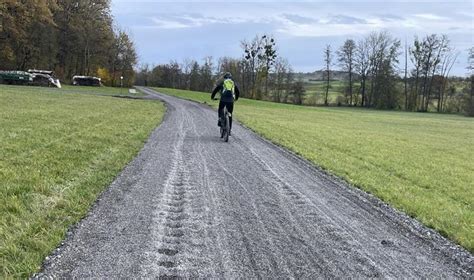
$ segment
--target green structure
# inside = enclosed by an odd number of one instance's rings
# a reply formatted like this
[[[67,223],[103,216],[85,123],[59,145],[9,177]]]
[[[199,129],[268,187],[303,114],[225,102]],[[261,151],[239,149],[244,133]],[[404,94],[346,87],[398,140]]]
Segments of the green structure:
[[[27,72],[21,71],[0,71],[0,83],[9,84],[27,84],[32,82],[33,80],[33,75]]]

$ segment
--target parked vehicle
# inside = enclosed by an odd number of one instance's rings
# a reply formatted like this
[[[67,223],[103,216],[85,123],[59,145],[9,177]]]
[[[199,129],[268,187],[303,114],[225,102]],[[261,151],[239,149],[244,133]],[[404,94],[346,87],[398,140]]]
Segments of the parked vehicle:
[[[72,80],[72,84],[74,85],[83,86],[101,86],[101,78],[89,76],[74,76]]]
[[[47,86],[53,86],[61,88],[61,82],[57,79],[53,78],[53,71],[37,70],[33,70],[31,69],[26,72],[24,71],[0,71],[0,84],[24,85]]]
[[[59,88],[61,88],[61,84],[59,80],[59,79],[54,78],[54,73],[53,71],[41,70],[31,69],[27,71],[33,75],[33,80],[32,84],[38,86],[55,86]]]
[[[22,85],[26,85],[32,82],[33,82],[33,75],[27,72],[21,71],[0,71],[0,84],[5,84]]]

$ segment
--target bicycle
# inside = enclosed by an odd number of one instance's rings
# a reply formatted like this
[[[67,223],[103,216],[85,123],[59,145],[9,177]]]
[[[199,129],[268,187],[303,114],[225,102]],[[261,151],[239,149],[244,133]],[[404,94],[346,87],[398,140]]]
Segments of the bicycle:
[[[224,112],[223,117],[221,120],[221,124],[220,128],[221,138],[223,138],[225,142],[228,142],[229,138],[230,130],[230,122],[229,117],[230,119],[231,115],[228,111],[226,107],[224,107]]]
[[[223,117],[224,118],[220,119],[221,124],[220,129],[221,138],[223,138],[225,142],[228,142],[230,133],[230,122],[229,118],[231,117],[231,113],[228,112],[227,107],[224,107]],[[214,98],[213,100],[219,100],[218,98]]]

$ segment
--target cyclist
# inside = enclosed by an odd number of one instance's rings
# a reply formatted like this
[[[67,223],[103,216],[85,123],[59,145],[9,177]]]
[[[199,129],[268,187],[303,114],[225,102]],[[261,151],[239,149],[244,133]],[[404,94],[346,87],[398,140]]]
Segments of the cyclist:
[[[214,97],[219,91],[221,95],[219,104],[218,113],[218,126],[221,126],[221,121],[223,117],[224,112],[223,111],[226,106],[229,113],[230,113],[229,122],[229,126],[231,131],[232,125],[232,117],[234,102],[238,100],[240,93],[239,89],[236,85],[232,78],[231,73],[227,72],[223,75],[222,80],[215,88],[212,92],[211,99],[216,100]],[[230,130],[228,134],[230,135]]]

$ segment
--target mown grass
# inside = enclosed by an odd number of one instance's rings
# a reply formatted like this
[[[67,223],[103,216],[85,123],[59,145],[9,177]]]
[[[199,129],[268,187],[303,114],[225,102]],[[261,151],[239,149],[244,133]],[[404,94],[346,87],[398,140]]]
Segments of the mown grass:
[[[62,240],[68,227],[84,216],[100,192],[109,185],[122,168],[136,155],[153,129],[160,122],[164,112],[164,106],[158,102],[115,98],[82,94],[69,94],[52,89],[18,86],[0,86],[0,261],[0,278],[26,278],[39,268],[43,260]]]
[[[0,85],[4,89],[21,89],[21,91],[41,93],[51,93],[76,94],[102,95],[109,96],[114,96],[112,95],[121,96],[132,96],[136,97],[146,95],[138,91],[135,93],[130,93],[128,88],[107,87],[103,86],[99,87],[86,86],[82,86],[62,85],[62,88],[60,89],[53,87],[42,87],[20,86],[16,86]]]
[[[84,93],[88,94],[107,95],[123,95],[138,96],[142,96],[146,95],[136,90],[134,94],[129,92],[129,88],[111,87],[106,87],[104,86],[100,87],[96,87],[78,86],[64,85],[60,90],[61,92],[68,93]]]
[[[352,184],[373,194],[397,208],[418,219],[426,225],[433,228],[474,253],[474,119],[453,115],[381,111],[349,108],[331,108],[296,106],[244,99],[240,99],[236,104],[234,115],[237,119],[263,136],[301,155],[331,173],[343,178]],[[160,92],[188,99],[209,103],[215,107],[218,101],[209,102],[211,94],[159,88]]]

